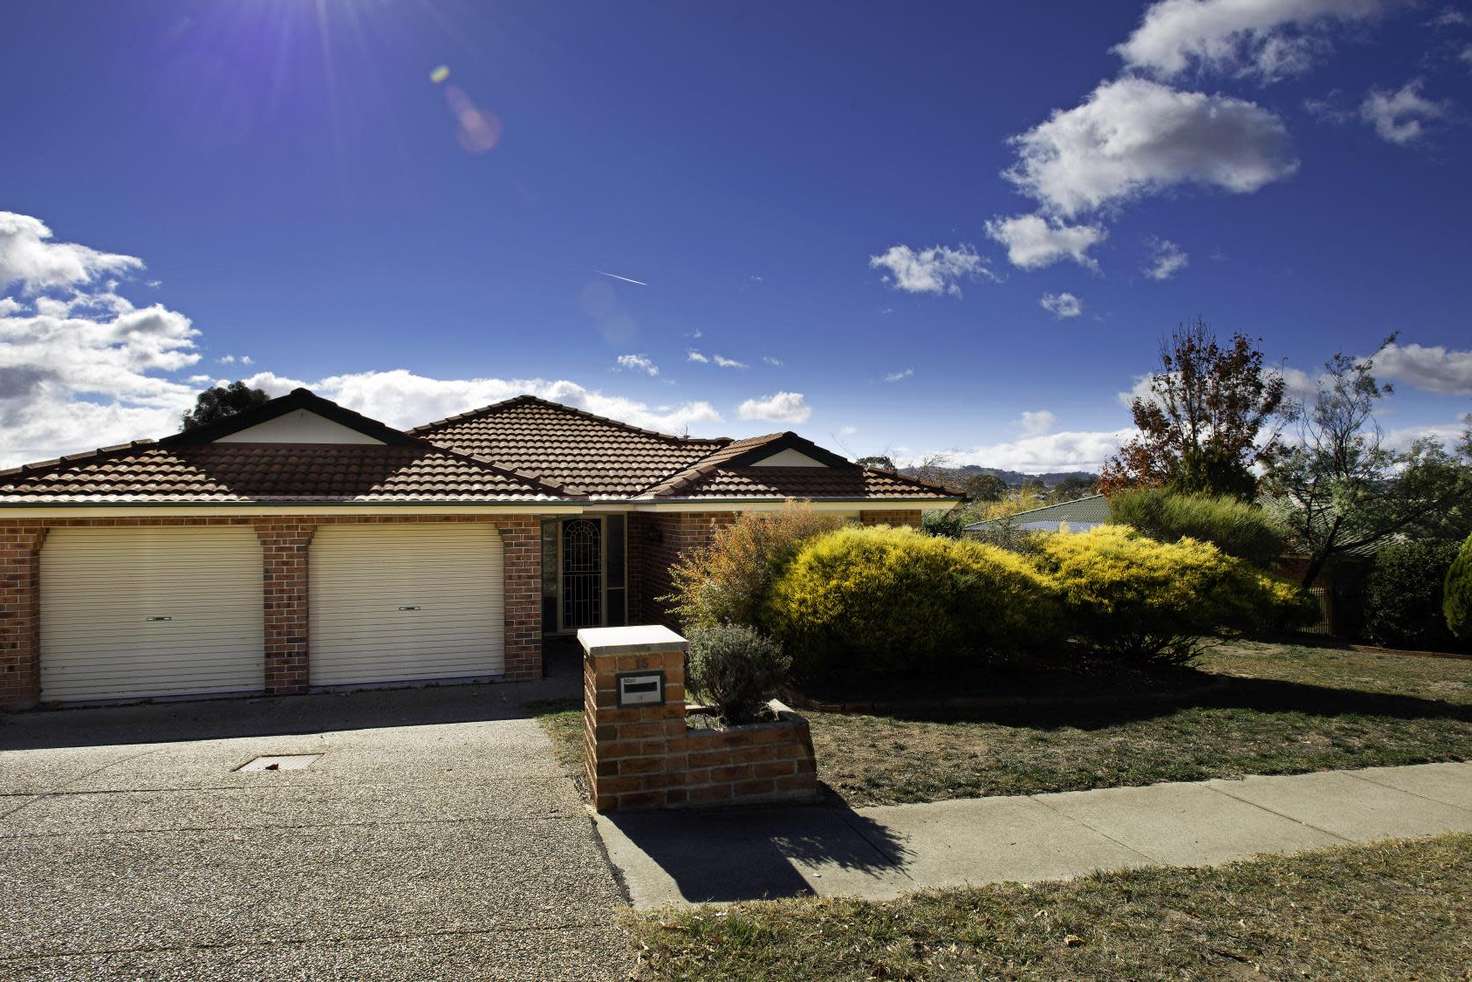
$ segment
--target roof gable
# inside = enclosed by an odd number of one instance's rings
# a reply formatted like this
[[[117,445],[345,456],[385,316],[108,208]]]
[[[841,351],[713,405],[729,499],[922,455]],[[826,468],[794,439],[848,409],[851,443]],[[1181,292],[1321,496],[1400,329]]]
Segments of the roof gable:
[[[217,442],[305,443],[373,443],[395,445],[414,445],[420,442],[412,436],[314,394],[299,387],[288,394],[206,425],[178,433],[158,441],[163,446]],[[301,439],[313,432],[336,435],[335,439]],[[343,431],[357,435],[360,439],[349,437]],[[248,430],[253,435],[241,439]]]

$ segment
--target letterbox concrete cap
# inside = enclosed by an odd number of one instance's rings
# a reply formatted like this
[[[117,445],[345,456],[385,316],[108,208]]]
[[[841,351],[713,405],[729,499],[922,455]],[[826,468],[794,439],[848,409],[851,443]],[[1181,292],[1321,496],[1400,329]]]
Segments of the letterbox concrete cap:
[[[594,655],[645,652],[683,651],[687,645],[686,639],[668,628],[660,625],[642,625],[619,627],[583,628],[578,630],[577,637],[585,652]]]

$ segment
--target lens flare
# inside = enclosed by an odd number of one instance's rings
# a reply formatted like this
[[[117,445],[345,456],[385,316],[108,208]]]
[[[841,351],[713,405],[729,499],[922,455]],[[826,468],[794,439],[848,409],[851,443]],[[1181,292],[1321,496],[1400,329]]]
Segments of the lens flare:
[[[457,124],[457,138],[464,149],[472,153],[486,153],[499,143],[502,131],[502,122],[493,112],[479,108],[462,89],[452,85],[445,89],[446,99]]]

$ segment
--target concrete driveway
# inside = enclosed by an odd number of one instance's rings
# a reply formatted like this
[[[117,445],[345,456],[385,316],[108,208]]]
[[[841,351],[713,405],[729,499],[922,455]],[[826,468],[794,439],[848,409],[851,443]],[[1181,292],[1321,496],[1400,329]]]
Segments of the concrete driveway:
[[[0,977],[303,978],[614,978],[629,971],[627,940],[615,923],[623,898],[572,783],[554,761],[549,741],[521,704],[563,692],[565,681],[526,686],[471,686],[45,712],[0,717],[0,959]],[[321,754],[304,770],[238,771],[259,756]]]

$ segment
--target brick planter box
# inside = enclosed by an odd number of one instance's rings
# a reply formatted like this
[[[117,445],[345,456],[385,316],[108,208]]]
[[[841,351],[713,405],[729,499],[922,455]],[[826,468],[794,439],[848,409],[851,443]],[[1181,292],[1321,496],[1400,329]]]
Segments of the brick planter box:
[[[817,795],[815,756],[807,720],[775,699],[768,705],[776,720],[722,729],[687,728],[685,736],[686,763],[685,780],[686,804],[690,806],[784,801],[813,801]]]

